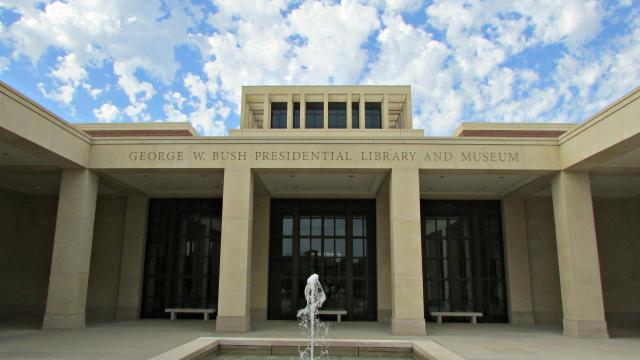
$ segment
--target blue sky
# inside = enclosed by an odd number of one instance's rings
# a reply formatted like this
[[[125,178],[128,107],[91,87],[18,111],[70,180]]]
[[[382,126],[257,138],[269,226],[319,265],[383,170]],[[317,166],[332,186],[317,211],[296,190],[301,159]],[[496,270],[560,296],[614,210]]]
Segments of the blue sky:
[[[413,92],[414,125],[430,135],[449,135],[463,121],[530,122],[580,122],[640,84],[640,5],[637,0],[602,1],[570,0],[469,1],[465,0],[420,1],[412,0],[333,1],[145,0],[82,0],[50,1],[0,0],[0,79],[70,122],[190,121],[202,135],[222,135],[237,126],[241,85],[278,84],[410,84]]]

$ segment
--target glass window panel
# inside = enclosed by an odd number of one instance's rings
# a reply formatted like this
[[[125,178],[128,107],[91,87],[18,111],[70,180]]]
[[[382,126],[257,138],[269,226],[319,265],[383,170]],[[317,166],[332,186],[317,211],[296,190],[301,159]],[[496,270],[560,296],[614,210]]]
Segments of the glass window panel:
[[[333,236],[334,234],[334,218],[325,218],[324,221],[324,236]]]
[[[343,238],[338,238],[336,239],[335,240],[335,249],[336,255],[334,255],[338,257],[342,257],[346,256],[346,248],[345,239]]]
[[[335,256],[334,253],[334,239],[329,238],[325,238],[324,241],[324,255],[325,257],[330,256]]]
[[[318,217],[314,217],[312,220],[312,230],[311,234],[315,236],[317,236],[321,235],[322,225],[322,219]]]
[[[341,217],[339,217],[335,219],[335,235],[338,236],[345,236],[346,231],[345,228],[345,219]]]
[[[271,128],[287,128],[287,102],[271,102]]]
[[[440,278],[442,277],[441,268],[441,262],[438,260],[426,260],[425,263],[426,270],[426,274],[427,278]]]
[[[445,219],[438,219],[437,221],[436,219],[437,225],[437,229],[442,237],[446,237],[447,235],[446,231],[447,227],[447,220]]]
[[[336,102],[328,102],[328,109],[329,110],[328,117],[328,124],[329,128],[346,128],[346,103]]]
[[[352,303],[354,315],[360,315],[360,316],[364,315],[366,299],[367,299],[367,284],[366,280],[354,280],[353,285],[354,292],[353,297],[353,303]]]
[[[294,113],[293,120],[294,122],[293,127],[296,128],[300,128],[300,103],[298,102],[294,102]]]
[[[353,236],[362,236],[364,235],[363,226],[363,222],[361,218],[353,218],[352,222],[353,230]]]
[[[293,243],[291,238],[283,238],[282,241],[282,256],[292,256],[293,250]]]
[[[352,264],[353,274],[354,277],[366,277],[367,275],[366,261],[362,258],[358,258],[354,257],[352,260]]]
[[[324,102],[306,102],[306,120],[305,122],[306,128],[324,128]]]
[[[381,129],[381,103],[377,102],[365,102],[365,128],[374,128]]]
[[[311,263],[310,259],[312,259],[308,256],[301,256],[298,261],[299,267],[299,272],[298,276],[305,279],[309,277],[311,275],[310,268]],[[304,285],[303,287],[300,289],[304,289]]]
[[[358,129],[359,127],[359,103],[357,102],[352,102],[352,128],[354,129]]]
[[[325,292],[327,298],[323,307],[327,309],[336,308],[346,308],[347,292],[344,280],[336,279],[326,279],[324,288]]]
[[[279,261],[281,262],[282,272],[282,276],[292,276],[293,274],[293,258],[291,257],[284,257]]]
[[[300,247],[299,252],[301,256],[307,256],[310,250],[310,239],[308,238],[301,238],[300,241]]]
[[[293,312],[292,285],[292,281],[287,279],[282,279],[280,285],[280,311],[284,314],[289,314]]]
[[[333,260],[335,264],[336,277],[345,277],[345,274],[346,270],[345,270],[343,258],[341,258],[335,257],[337,258],[333,258]]]
[[[320,238],[313,238],[312,240],[311,247],[312,252],[313,250],[314,255],[318,255],[318,257],[321,253],[321,249],[322,241]]]
[[[300,217],[300,235],[302,236],[306,236],[310,235],[310,229],[311,219],[308,217]]]
[[[327,278],[337,277],[336,264],[334,258],[325,258],[325,272],[324,277]]]
[[[354,238],[353,241],[353,257],[363,257],[364,255],[364,239],[358,238]]]
[[[285,217],[283,218],[283,222],[282,235],[285,236],[292,236],[293,234],[293,219],[290,217]]]

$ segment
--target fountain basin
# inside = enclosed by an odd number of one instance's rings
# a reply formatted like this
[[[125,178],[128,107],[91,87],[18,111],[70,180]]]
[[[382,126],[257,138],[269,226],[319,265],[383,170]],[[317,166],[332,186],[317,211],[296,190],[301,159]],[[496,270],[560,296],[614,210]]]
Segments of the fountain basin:
[[[298,350],[308,345],[307,341],[300,339],[262,339],[201,337],[158,356],[151,360],[213,360],[250,359],[295,360],[299,359]],[[328,349],[330,355],[322,359],[356,359],[363,360],[374,359],[379,360],[405,358],[412,359],[439,360],[463,360],[464,358],[430,340],[408,341],[378,340],[327,340],[323,343]]]

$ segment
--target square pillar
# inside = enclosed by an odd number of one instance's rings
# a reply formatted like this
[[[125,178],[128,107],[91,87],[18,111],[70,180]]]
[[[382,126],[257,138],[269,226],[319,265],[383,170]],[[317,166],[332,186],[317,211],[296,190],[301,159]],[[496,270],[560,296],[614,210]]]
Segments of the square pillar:
[[[386,92],[384,95],[383,93],[382,110],[381,108],[382,114],[382,128],[385,129],[389,129],[389,110],[388,99],[388,95]]]
[[[216,328],[216,332],[246,332],[250,330],[250,303],[251,269],[252,224],[253,210],[253,176],[250,168],[243,168],[227,167],[224,171],[224,185],[222,217],[220,263],[219,288]]]
[[[347,120],[346,118],[347,124],[347,129],[352,129],[352,98],[351,93],[348,93],[347,96],[346,108]]]
[[[287,108],[287,129],[292,129],[293,127],[293,117],[294,111],[293,100],[293,96],[290,92],[288,95]]]
[[[62,172],[51,266],[49,281],[46,310],[43,323],[43,329],[76,329],[85,327],[85,317],[86,303],[96,205],[99,178],[97,174],[85,169],[69,169]]]
[[[138,319],[140,314],[144,261],[149,199],[145,196],[136,195],[127,197],[125,226],[124,230],[118,296],[116,315],[117,320],[131,320]]]
[[[422,265],[420,208],[419,173],[417,168],[392,168],[389,189],[390,229],[391,288],[392,302],[391,329],[393,334],[404,335],[425,335]]]
[[[587,171],[562,171],[552,177],[552,192],[559,265],[559,272],[562,298],[564,334],[575,337],[609,337],[605,318],[599,262],[589,175]]]
[[[359,128],[361,129],[365,129],[365,96],[362,92],[359,96],[360,96],[359,105]]]
[[[412,129],[412,102],[411,93],[409,92],[406,97],[403,106],[403,123],[401,124],[401,128],[406,129]]]
[[[377,321],[381,323],[389,323],[391,319],[391,276],[390,253],[390,220],[389,197],[389,179],[387,178],[380,187],[376,199],[376,264],[377,286]]]
[[[300,93],[300,129],[305,129],[306,127],[306,97],[304,93]]]
[[[251,310],[250,315],[252,320],[257,321],[267,321],[268,290],[269,256],[270,201],[271,199],[267,190],[258,178],[254,178],[254,184],[253,221],[251,274]]]
[[[328,129],[329,128],[328,121],[328,114],[329,108],[328,104],[329,104],[328,98],[328,94],[326,93],[324,94],[323,107],[323,127],[324,129]]]
[[[531,279],[530,274],[529,259],[526,226],[526,217],[524,199],[520,197],[507,197],[502,202],[502,210],[504,234],[506,268],[507,286],[509,306],[509,319],[512,324],[535,324],[534,320]]]
[[[264,108],[263,125],[263,129],[270,129],[271,127],[271,120],[270,101],[269,94],[265,94],[264,97]]]

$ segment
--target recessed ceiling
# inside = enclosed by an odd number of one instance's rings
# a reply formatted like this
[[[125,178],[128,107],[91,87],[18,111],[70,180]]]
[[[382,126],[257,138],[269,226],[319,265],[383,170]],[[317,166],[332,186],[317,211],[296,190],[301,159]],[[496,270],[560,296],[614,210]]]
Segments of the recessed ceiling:
[[[526,174],[479,174],[438,173],[432,174],[422,173],[420,176],[420,188],[421,196],[427,198],[497,198],[502,197],[515,190],[536,179],[540,175]]]
[[[107,175],[123,186],[144,193],[150,196],[164,197],[175,196],[194,197],[201,196],[206,197],[222,195],[223,181],[223,171],[204,171],[202,172],[124,172],[110,173]]]
[[[271,171],[258,171],[258,176],[272,197],[281,198],[289,197],[298,198],[302,197],[347,198],[374,198],[386,176],[386,171],[360,171],[356,170],[350,171],[345,170],[335,171],[297,171],[293,170]]]
[[[60,183],[60,173],[0,173],[0,187],[16,192],[28,194],[44,194],[51,195],[59,193]]]
[[[0,140],[0,167],[9,166],[49,166],[53,165],[50,160],[33,154],[11,143]]]
[[[640,168],[640,147],[639,149],[635,149],[628,152],[624,154],[610,160],[601,166],[607,168],[614,167],[619,167],[623,168],[632,167],[636,167]]]
[[[44,172],[0,172],[0,187],[12,191],[25,194],[36,195],[55,195],[59,194],[61,177],[61,171],[48,171]],[[100,179],[98,190],[98,194],[114,194],[118,193],[106,179]]]
[[[597,197],[636,197],[640,196],[640,176],[636,175],[621,176],[598,175],[596,176],[591,176],[591,182],[592,196]]]

